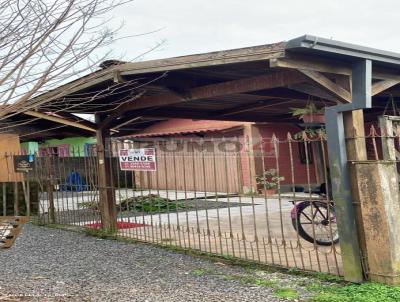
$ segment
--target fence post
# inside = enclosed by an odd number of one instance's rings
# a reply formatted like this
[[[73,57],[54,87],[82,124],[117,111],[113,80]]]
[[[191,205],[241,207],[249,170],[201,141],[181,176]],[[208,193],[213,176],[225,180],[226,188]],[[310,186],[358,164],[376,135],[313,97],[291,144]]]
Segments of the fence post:
[[[400,210],[399,197],[400,199],[396,161],[390,160],[385,160],[383,161],[356,161],[352,163],[356,172],[358,188],[361,199],[361,208],[365,229],[365,238],[367,251],[368,269],[368,275],[370,280],[384,283],[400,285],[400,221],[398,217]]]
[[[106,136],[109,136],[109,130],[105,129],[97,129],[96,133],[97,145],[97,155],[99,191],[99,204],[101,215],[102,225],[103,229],[110,231],[117,231],[117,212],[116,205],[114,201],[114,190],[112,180],[112,174],[110,162],[111,161],[107,160],[105,147],[106,145]],[[100,123],[102,118],[98,115],[96,115],[96,122]]]

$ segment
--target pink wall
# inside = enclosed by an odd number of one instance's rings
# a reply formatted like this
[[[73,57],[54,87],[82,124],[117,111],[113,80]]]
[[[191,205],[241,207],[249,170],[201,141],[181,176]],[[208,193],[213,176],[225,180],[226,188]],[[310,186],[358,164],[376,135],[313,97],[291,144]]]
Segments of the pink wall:
[[[268,155],[264,157],[265,169],[275,168],[279,167],[280,175],[286,178],[281,184],[292,184],[292,176],[294,176],[294,184],[308,184],[308,173],[310,178],[310,183],[315,183],[315,167],[313,163],[308,165],[301,162],[300,157],[299,144],[305,144],[301,142],[291,142],[292,150],[292,158],[290,155],[290,145],[287,138],[289,131],[292,136],[302,130],[297,127],[289,124],[272,124],[270,125],[259,125],[260,133],[263,138],[264,152]],[[278,146],[278,165],[276,162],[276,158],[274,144],[271,140],[274,134],[280,142],[275,144]]]
[[[183,134],[187,137],[196,137],[196,133],[202,133],[203,136],[208,138],[235,137],[242,142],[242,148],[240,151],[240,156],[243,186],[247,187],[251,187],[251,177],[255,177],[255,175],[250,175],[248,150],[244,142],[243,131],[240,127],[247,123],[237,122],[217,121],[174,119],[170,119],[153,125],[145,129],[140,133],[136,135],[137,137],[156,136],[167,136],[171,138],[182,138]],[[315,183],[315,169],[314,164],[309,164],[307,170],[307,165],[301,162],[299,151],[299,143],[293,142],[292,147],[293,156],[290,158],[289,144],[287,140],[287,135],[289,131],[292,135],[302,130],[291,124],[261,124],[257,126],[263,139],[262,143],[264,159],[264,169],[277,168],[276,157],[274,145],[271,139],[274,135],[279,139],[278,148],[278,165],[280,173],[285,179],[281,185],[292,185],[292,167],[294,172],[294,183],[299,185],[308,183],[307,173],[309,173],[310,183]]]

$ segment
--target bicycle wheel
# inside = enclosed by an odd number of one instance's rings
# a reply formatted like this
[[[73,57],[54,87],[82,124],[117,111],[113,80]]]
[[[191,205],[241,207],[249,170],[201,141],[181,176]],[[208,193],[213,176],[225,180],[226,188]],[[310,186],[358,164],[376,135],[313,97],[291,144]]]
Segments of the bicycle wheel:
[[[295,212],[292,216],[292,225],[301,237],[306,241],[320,245],[327,246],[338,243],[339,237],[336,220],[336,216],[334,207],[332,203],[321,201],[305,201],[297,204]]]

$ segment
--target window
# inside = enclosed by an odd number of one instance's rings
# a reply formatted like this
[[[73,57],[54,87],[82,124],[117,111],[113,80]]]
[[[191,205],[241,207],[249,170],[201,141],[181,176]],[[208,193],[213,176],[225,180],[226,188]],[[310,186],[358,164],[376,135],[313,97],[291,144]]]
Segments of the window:
[[[306,141],[308,142],[299,142],[298,144],[299,150],[299,154],[300,162],[303,164],[311,164],[313,163],[313,159],[312,146],[310,141]],[[308,160],[307,162],[307,158],[308,156]],[[307,153],[306,151],[307,149]]]

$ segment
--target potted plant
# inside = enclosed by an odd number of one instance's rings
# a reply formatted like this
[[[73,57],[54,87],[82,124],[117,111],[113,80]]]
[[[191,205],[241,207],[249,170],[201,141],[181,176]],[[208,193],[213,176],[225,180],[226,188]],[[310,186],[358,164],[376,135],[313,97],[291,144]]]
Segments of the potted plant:
[[[283,181],[285,177],[279,176],[277,174],[277,170],[275,169],[269,169],[264,171],[263,175],[257,176],[256,179],[257,185],[259,185],[261,193],[265,195],[270,196],[276,194],[277,189],[279,182]]]
[[[292,115],[295,116],[304,121],[304,123],[318,123],[322,124],[325,123],[324,108],[322,108],[318,109],[315,105],[314,103],[308,103],[306,107],[302,108],[290,108]]]
[[[305,136],[310,140],[315,140],[322,135],[322,136],[326,135],[326,130],[324,127],[320,127],[314,128],[307,127],[302,131],[298,132],[293,135],[293,138],[297,140],[303,140]]]

